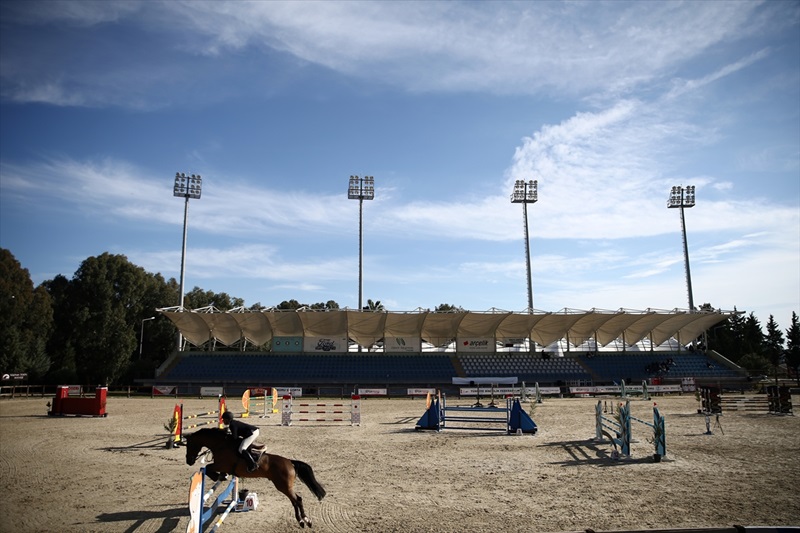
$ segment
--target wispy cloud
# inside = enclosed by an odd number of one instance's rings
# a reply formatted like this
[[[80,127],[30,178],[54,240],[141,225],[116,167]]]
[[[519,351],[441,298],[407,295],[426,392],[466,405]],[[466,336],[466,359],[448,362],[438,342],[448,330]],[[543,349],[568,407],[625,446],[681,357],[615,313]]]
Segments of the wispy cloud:
[[[71,39],[71,32],[50,32],[40,51],[2,46],[3,97],[21,101],[49,102],[55,105],[120,105],[146,109],[186,100],[185,90],[170,80],[169,72],[182,78],[188,61],[193,64],[193,77],[247,50],[267,73],[275,52],[355,78],[377,80],[409,91],[571,94],[580,96],[621,95],[671,74],[685,61],[697,57],[722,41],[739,39],[751,32],[758,15],[789,8],[778,5],[763,6],[757,2],[628,3],[608,5],[600,2],[573,3],[373,2],[212,2],[178,1],[85,2],[64,0],[56,3],[26,2],[2,12],[19,26],[16,31],[69,24],[100,32],[123,20],[139,31],[143,57],[133,56],[113,46],[87,47]],[[212,83],[204,94],[199,83],[190,98],[219,99],[220,87]],[[158,87],[159,101],[140,89],[144,87]],[[164,37],[177,34],[181,44],[164,44]],[[102,74],[87,69],[87,65],[102,66]],[[713,79],[701,79],[679,85],[707,83]],[[767,20],[781,19],[773,13]]]

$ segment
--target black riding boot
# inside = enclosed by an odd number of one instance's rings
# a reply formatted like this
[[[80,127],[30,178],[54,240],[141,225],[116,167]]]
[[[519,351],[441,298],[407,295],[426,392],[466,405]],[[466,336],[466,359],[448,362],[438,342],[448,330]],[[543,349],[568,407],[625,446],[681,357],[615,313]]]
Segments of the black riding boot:
[[[254,472],[257,468],[257,462],[253,458],[250,452],[246,450],[242,454],[247,463],[247,472]]]

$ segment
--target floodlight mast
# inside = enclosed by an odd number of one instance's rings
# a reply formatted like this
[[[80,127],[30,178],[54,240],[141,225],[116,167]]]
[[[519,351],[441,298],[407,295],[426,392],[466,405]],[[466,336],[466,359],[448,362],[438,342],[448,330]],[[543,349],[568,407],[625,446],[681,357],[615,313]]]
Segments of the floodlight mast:
[[[358,177],[360,176],[351,175],[349,180],[348,199],[359,199],[359,265],[358,298],[358,309],[360,313],[363,309],[362,303],[363,273],[363,200],[374,200],[374,178],[371,176]]]
[[[695,206],[695,186],[672,186],[667,206],[669,208],[679,208],[682,232],[684,258],[685,264],[685,271],[688,297],[689,311],[694,313],[693,295],[690,268],[687,237],[685,221],[684,208],[690,208]]]
[[[528,314],[534,313],[533,300],[531,265],[531,259],[529,238],[527,208],[527,204],[532,204],[538,202],[538,180],[532,180],[527,181],[522,180],[516,180],[511,198],[511,203],[521,203],[523,207],[524,231],[527,275],[527,284]]]
[[[182,249],[179,296],[179,307],[183,309],[185,289],[184,291],[185,266],[186,248],[188,226],[188,215],[189,199],[201,199],[202,180],[201,176],[192,174],[188,176],[183,173],[175,173],[173,196],[185,198],[183,231]],[[182,346],[182,336],[179,330],[178,337],[178,351],[180,351]]]

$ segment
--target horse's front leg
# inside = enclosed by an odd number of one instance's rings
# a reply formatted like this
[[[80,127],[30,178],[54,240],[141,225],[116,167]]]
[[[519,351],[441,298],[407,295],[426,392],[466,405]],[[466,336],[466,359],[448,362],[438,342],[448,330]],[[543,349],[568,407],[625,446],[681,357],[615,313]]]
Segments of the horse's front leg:
[[[227,479],[227,474],[224,473],[217,470],[214,463],[210,463],[212,464],[207,465],[205,470],[206,474],[211,480],[215,482],[219,481],[223,481]]]

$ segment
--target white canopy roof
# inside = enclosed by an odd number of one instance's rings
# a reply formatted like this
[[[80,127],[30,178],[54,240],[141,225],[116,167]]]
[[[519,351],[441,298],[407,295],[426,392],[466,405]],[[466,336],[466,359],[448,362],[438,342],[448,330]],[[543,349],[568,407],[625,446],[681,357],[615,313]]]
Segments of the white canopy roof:
[[[619,339],[630,346],[646,338],[655,346],[674,338],[683,344],[694,340],[707,329],[727,319],[734,312],[714,311],[690,312],[686,310],[649,310],[640,311],[621,309],[617,311],[590,310],[586,311],[565,309],[558,312],[513,313],[505,311],[440,313],[427,311],[411,312],[381,312],[346,310],[277,310],[251,311],[238,308],[224,313],[210,307],[194,310],[174,307],[157,310],[173,322],[187,341],[198,347],[212,340],[227,346],[243,341],[258,345],[265,345],[274,337],[347,337],[367,348],[386,337],[416,337],[437,346],[459,338],[531,339],[543,347],[563,338],[575,347],[593,338],[600,347]]]

